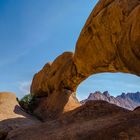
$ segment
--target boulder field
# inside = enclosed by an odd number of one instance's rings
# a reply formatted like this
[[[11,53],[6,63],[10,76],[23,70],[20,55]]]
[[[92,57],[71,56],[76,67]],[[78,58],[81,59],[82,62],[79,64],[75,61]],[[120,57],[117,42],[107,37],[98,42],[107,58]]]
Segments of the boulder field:
[[[121,72],[135,74],[140,76],[140,0],[99,0],[99,1],[91,13],[85,25],[82,30],[78,40],[76,44],[75,52],[65,52],[59,56],[52,62],[45,65],[42,70],[35,75],[32,82],[31,91],[32,96],[37,99],[37,104],[38,104],[34,110],[34,114],[46,120],[48,115],[53,118],[58,116],[62,113],[69,111],[81,105],[76,99],[76,89],[80,83],[91,75],[103,72]]]

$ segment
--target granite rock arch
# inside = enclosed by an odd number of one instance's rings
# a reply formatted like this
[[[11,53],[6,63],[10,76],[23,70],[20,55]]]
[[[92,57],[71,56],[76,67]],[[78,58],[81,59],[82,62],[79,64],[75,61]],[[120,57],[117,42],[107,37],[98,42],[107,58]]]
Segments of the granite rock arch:
[[[43,119],[50,117],[56,117],[62,113],[73,109],[79,106],[79,102],[75,99],[76,89],[81,82],[88,77],[93,74],[104,72],[121,72],[134,74],[140,76],[140,0],[100,0],[97,4],[90,15],[84,27],[81,32],[80,36],[76,44],[75,52],[65,52],[59,56],[51,63],[47,63],[41,71],[35,74],[31,87],[31,93],[36,100],[37,104],[36,108],[34,109],[34,113]]]

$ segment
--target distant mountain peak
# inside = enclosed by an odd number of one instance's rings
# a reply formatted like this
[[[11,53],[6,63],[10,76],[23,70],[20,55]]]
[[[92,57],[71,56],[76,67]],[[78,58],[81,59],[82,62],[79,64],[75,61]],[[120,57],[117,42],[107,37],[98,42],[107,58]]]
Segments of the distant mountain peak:
[[[120,95],[116,96],[118,97],[111,96],[109,92],[107,91],[103,92],[103,93],[99,91],[95,91],[94,93],[90,93],[90,94],[86,100],[81,101],[82,105],[83,104],[88,101],[91,100],[101,100],[106,101],[110,103],[114,104],[121,107],[125,108],[129,110],[133,110],[137,107],[140,106],[140,92],[132,93],[124,93],[124,92]]]
[[[110,95],[108,91],[103,92],[103,95],[107,96],[105,97],[110,97]]]

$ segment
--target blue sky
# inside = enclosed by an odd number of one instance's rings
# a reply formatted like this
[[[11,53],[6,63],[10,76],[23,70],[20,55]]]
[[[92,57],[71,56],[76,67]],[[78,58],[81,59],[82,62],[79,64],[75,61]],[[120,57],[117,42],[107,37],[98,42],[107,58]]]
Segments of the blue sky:
[[[80,100],[84,99],[88,97],[89,93],[97,91],[102,91],[100,92],[109,91],[110,95],[116,96],[122,93],[123,92],[127,93],[130,92],[134,93],[135,92],[140,91],[140,78],[137,76],[131,74],[117,73],[101,73],[103,74],[98,74],[90,76],[87,80],[83,81],[79,86],[77,90],[77,95]]]
[[[52,61],[59,55],[65,51],[73,51],[77,40],[81,30],[86,20],[93,8],[97,0],[75,0],[61,0],[61,4],[59,0],[0,0],[0,65],[0,91],[11,91],[16,93],[18,97],[22,97],[29,92],[29,88],[33,75],[37,72],[43,67],[45,63]],[[111,84],[112,90],[111,91],[113,95],[120,94],[121,91],[134,91],[135,86],[135,91],[139,90],[140,79],[135,76],[129,76],[127,75],[123,76],[120,74],[99,74],[91,77],[80,85],[78,89],[78,97],[82,99],[88,96],[89,92],[93,92],[93,90],[99,90],[103,91],[109,89]],[[118,86],[112,85],[116,81]],[[129,83],[131,88],[127,88]],[[124,81],[126,82],[119,82],[119,80]]]

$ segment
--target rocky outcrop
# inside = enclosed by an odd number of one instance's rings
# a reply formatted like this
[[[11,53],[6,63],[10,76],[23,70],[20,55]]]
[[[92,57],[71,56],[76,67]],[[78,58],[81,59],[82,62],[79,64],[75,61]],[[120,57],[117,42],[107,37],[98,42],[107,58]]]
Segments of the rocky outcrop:
[[[85,79],[90,75],[99,73],[104,72],[122,72],[140,75],[140,0],[100,0],[90,15],[83,29],[77,42],[75,51],[74,53],[66,52],[56,58],[54,62],[46,64],[44,68],[38,73],[34,77],[31,88],[31,94],[38,100],[38,104],[34,111],[35,114],[41,117],[43,116],[47,116],[51,113],[50,117],[58,116],[62,113],[73,109],[80,105],[75,98],[75,94],[77,86]]]
[[[112,96],[107,92],[109,91],[106,91],[102,93],[99,91],[94,92],[96,93],[90,93],[89,97],[85,100],[82,100],[81,103],[84,104],[88,101],[93,100],[101,100],[106,101],[112,104],[114,104],[123,108],[125,108],[129,110],[133,110],[137,107],[140,106],[140,92],[132,93],[126,93],[128,94],[123,93],[120,95],[116,97]]]
[[[77,86],[75,82],[70,78],[72,78],[74,79],[75,74],[76,76],[76,68],[73,61],[73,53],[69,52],[65,52],[57,58],[56,59],[52,64],[50,63],[46,64],[42,70],[34,76],[34,77],[31,88],[31,92],[34,98],[36,97],[37,99],[38,105],[34,112],[37,116],[43,119],[48,119],[52,117],[57,117],[59,114],[60,113],[74,109],[74,108],[79,106],[80,104],[76,98],[75,94],[76,86]]]
[[[19,105],[17,101],[16,97],[14,93],[2,92],[0,92],[0,140],[4,140],[4,139],[8,133],[8,132],[13,130],[19,128],[23,127],[28,126],[34,125],[39,123],[41,122],[34,117],[30,115],[23,111],[21,107]]]
[[[62,115],[59,119],[51,121],[46,122],[40,125],[32,126],[24,128],[17,129],[10,132],[7,137],[6,140],[26,140],[24,139],[33,140],[66,140],[64,139],[73,140],[110,140],[114,139],[119,140],[123,140],[134,139],[139,140],[140,134],[140,126],[139,128],[140,120],[140,109],[138,108],[134,110],[136,111],[130,111],[106,102],[104,101],[89,101],[84,104],[84,105],[77,108]]]
[[[125,99],[125,98],[129,98],[135,102],[138,103],[140,102],[140,92],[135,92],[137,93],[129,93],[125,94],[127,93],[123,93],[120,95],[116,97],[120,98],[118,97]]]
[[[140,110],[138,109],[132,112],[108,103],[104,101],[88,101],[87,103],[80,107],[72,111],[68,112],[64,114],[58,119],[53,121],[45,122],[44,124],[15,130],[10,132],[6,140],[26,140],[24,139],[33,140],[66,140],[64,139],[71,140],[113,140],[111,139],[121,140],[134,139],[138,140],[140,136],[140,126],[139,128],[140,120]]]

